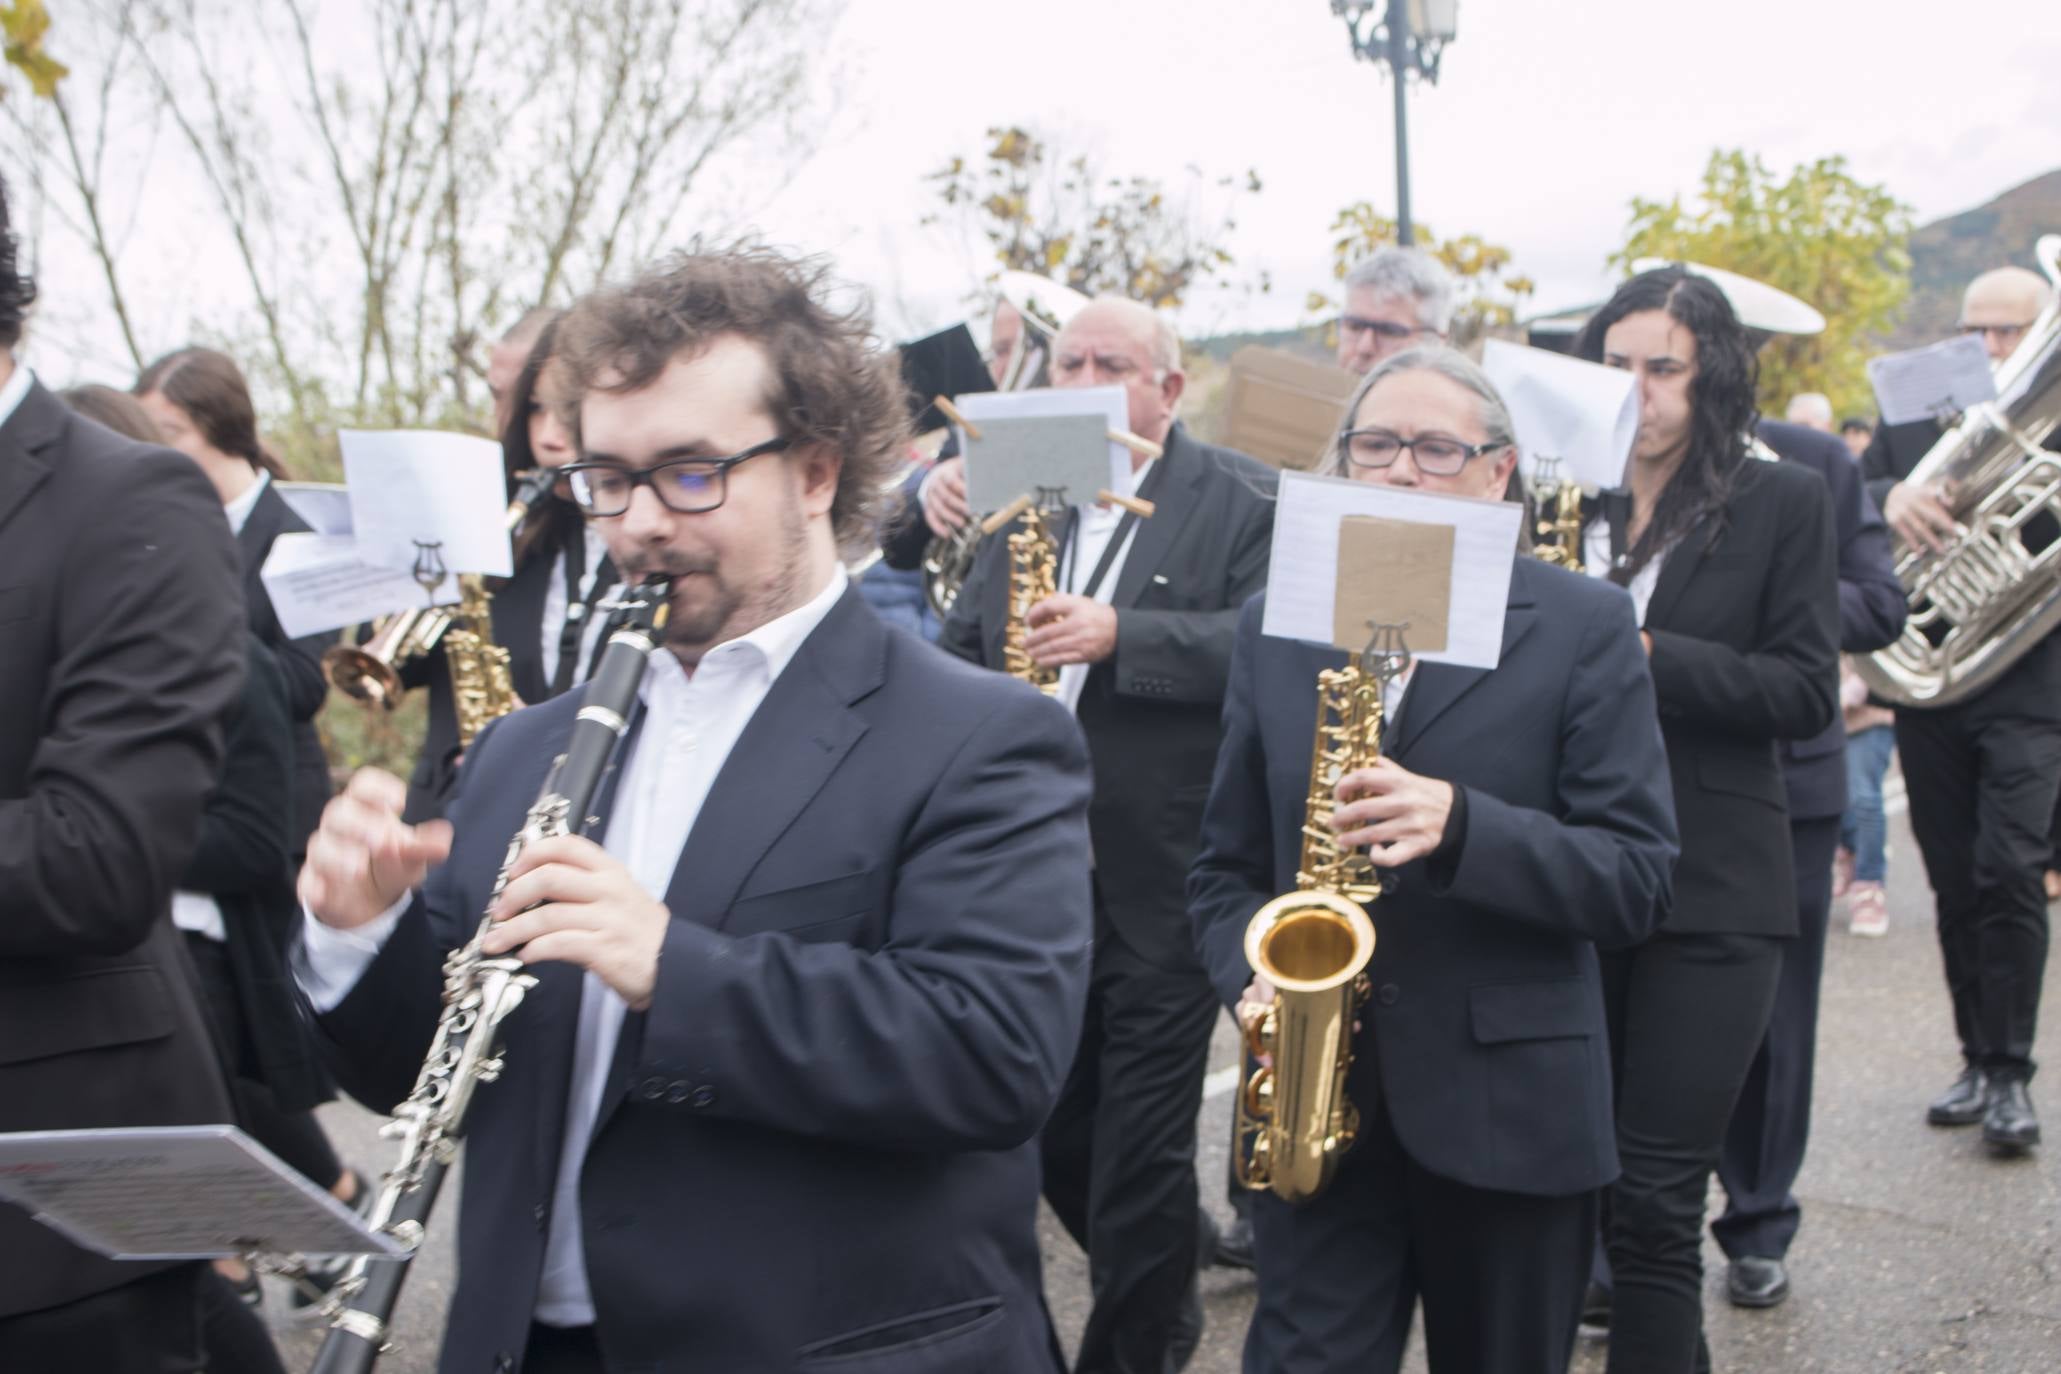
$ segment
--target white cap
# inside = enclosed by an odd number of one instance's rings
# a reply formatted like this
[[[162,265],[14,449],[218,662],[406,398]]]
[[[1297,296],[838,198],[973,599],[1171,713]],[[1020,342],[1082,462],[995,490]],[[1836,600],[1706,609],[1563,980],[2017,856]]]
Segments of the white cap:
[[[1805,335],[1823,332],[1827,322],[1821,313],[1792,294],[1740,274],[1702,264],[1654,257],[1638,259],[1630,265],[1635,274],[1676,265],[1713,283],[1724,293],[1743,327],[1767,333]]]

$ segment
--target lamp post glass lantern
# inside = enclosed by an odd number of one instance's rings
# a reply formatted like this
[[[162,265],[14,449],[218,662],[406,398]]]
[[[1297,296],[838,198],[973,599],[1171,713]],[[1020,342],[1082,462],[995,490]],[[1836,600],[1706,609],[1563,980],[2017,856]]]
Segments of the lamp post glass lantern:
[[[1406,79],[1413,73],[1428,83],[1436,84],[1443,48],[1456,36],[1458,0],[1330,0],[1331,11],[1347,25],[1353,57],[1389,66],[1393,78],[1395,111],[1398,241],[1405,246],[1414,243],[1408,181]]]

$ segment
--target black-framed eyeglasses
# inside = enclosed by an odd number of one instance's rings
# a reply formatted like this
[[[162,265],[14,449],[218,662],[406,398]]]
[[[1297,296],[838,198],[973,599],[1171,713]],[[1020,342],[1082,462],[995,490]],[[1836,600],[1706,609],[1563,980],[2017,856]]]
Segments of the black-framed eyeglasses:
[[[1346,333],[1353,334],[1372,332],[1384,340],[1395,342],[1411,339],[1420,334],[1432,334],[1438,332],[1422,326],[1411,326],[1384,320],[1379,320],[1347,314],[1340,317],[1340,326]]]
[[[1380,429],[1356,429],[1342,432],[1340,438],[1349,463],[1356,468],[1382,469],[1392,466],[1403,451],[1408,449],[1418,470],[1426,475],[1449,476],[1458,474],[1469,460],[1483,453],[1506,447],[1504,443],[1473,445],[1448,437],[1427,435],[1407,440],[1391,431]]]
[[[752,458],[789,448],[795,440],[790,436],[777,436],[729,457],[675,459],[638,470],[607,462],[574,463],[562,469],[575,501],[587,515],[604,518],[625,514],[639,485],[648,485],[661,504],[677,514],[705,513],[720,508],[726,499],[728,471]]]

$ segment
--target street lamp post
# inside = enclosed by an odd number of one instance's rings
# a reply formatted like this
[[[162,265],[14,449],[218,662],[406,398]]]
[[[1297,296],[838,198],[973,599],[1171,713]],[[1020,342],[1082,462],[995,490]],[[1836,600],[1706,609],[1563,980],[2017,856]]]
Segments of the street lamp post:
[[[1332,12],[1346,23],[1354,57],[1389,66],[1394,82],[1398,239],[1403,246],[1414,243],[1408,176],[1406,78],[1413,72],[1435,85],[1444,46],[1455,38],[1458,0],[1331,0]]]

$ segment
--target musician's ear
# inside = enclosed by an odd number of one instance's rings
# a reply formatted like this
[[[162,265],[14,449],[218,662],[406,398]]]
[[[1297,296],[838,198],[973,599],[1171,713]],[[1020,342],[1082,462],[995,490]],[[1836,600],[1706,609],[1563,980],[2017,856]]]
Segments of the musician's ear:
[[[796,448],[790,455],[800,482],[805,514],[827,516],[833,505],[842,468],[842,456],[832,444],[814,442]]]
[[[1178,368],[1172,368],[1165,371],[1160,384],[1165,407],[1171,413],[1177,408],[1185,391],[1186,379],[1185,372]]]
[[[1512,482],[1519,456],[1517,447],[1509,444],[1499,451],[1492,465],[1486,468],[1483,495],[1489,499],[1509,499],[1509,494],[1514,491],[1521,493],[1521,489]]]

